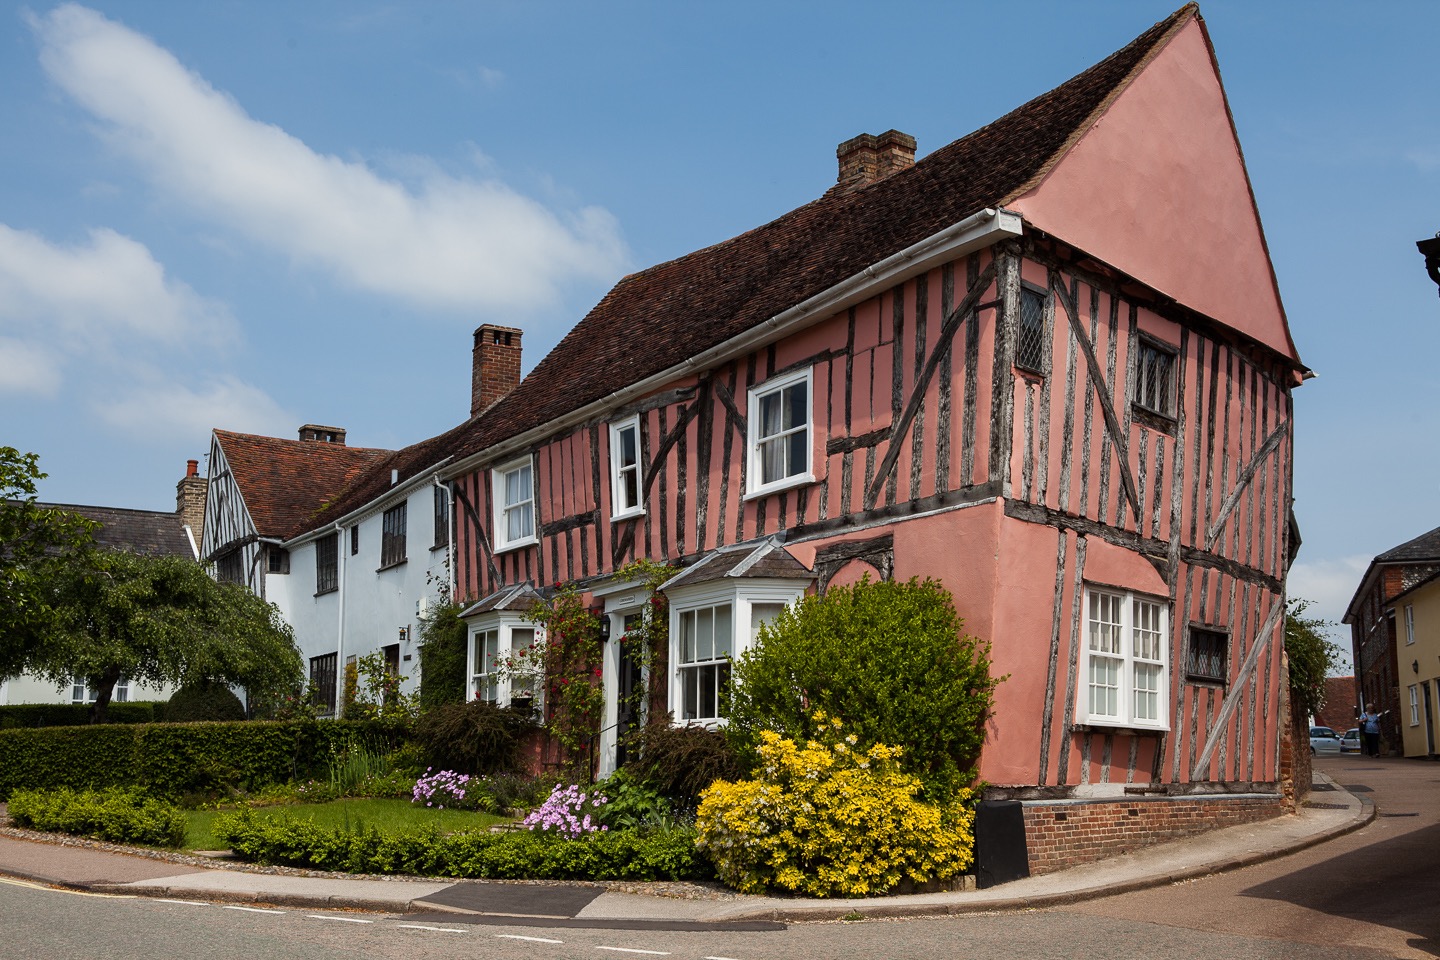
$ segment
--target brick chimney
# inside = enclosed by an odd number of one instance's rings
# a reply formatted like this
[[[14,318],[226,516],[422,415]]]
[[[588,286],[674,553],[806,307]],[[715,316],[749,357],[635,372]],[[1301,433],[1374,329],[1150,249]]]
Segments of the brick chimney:
[[[863,134],[841,143],[836,149],[839,168],[837,182],[830,192],[837,193],[849,192],[875,182],[903,169],[913,166],[917,144],[913,137],[892,129],[878,136]]]
[[[299,430],[299,440],[303,441],[332,443],[342,446],[346,445],[346,429],[337,427],[313,424],[305,424]]]
[[[198,461],[192,459],[187,461],[186,475],[177,484],[177,512],[183,525],[188,527],[197,551],[202,540],[204,519],[207,497],[208,479],[198,475]]]
[[[474,331],[474,343],[472,355],[472,393],[471,416],[477,416],[493,405],[515,388],[521,380],[521,343],[522,333],[520,329],[484,323]]]

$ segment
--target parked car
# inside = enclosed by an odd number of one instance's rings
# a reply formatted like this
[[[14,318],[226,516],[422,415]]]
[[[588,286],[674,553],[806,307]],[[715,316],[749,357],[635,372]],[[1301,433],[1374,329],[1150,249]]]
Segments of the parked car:
[[[1311,726],[1310,731],[1310,751],[1312,755],[1327,754],[1339,754],[1341,750],[1341,738],[1332,728],[1321,726]]]
[[[1340,741],[1340,753],[1359,753],[1362,749],[1362,744],[1360,734],[1358,728],[1351,728],[1345,732]]]

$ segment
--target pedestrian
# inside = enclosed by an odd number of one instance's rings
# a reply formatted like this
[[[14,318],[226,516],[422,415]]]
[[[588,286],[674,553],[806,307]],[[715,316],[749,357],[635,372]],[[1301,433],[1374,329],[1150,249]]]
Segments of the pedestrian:
[[[1365,752],[1366,756],[1379,757],[1379,720],[1385,713],[1375,713],[1373,704],[1366,704],[1365,711],[1359,719],[1360,730],[1364,741]]]

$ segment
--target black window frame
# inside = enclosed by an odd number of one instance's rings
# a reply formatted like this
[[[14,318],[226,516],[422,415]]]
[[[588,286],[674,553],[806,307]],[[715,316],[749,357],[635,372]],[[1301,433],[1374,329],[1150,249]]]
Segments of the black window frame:
[[[1018,314],[1015,326],[1015,348],[1014,365],[1021,370],[1041,376],[1046,374],[1045,362],[1048,330],[1046,320],[1049,293],[1022,283],[1018,300]]]
[[[282,547],[272,544],[268,544],[265,549],[266,574],[286,575],[290,572],[289,551]]]
[[[408,524],[407,511],[408,503],[403,501],[384,511],[382,518],[382,528],[380,562],[380,569],[392,567],[405,562],[407,558],[406,553],[407,528]]]
[[[350,554],[353,556],[358,554],[359,550],[359,524],[357,523],[350,528]]]
[[[338,578],[339,556],[339,532],[319,538],[316,542],[316,596],[337,591],[339,585]]]
[[[310,658],[309,699],[313,705],[332,715],[336,712],[337,700],[338,653],[332,652]]]
[[[450,542],[450,528],[449,497],[448,492],[444,487],[434,486],[434,536],[433,549],[440,549],[448,546]]]
[[[1213,627],[1192,625],[1189,630],[1185,661],[1185,674],[1188,681],[1194,683],[1224,685],[1228,679],[1230,636],[1227,632]]]
[[[245,584],[243,550],[236,549],[220,556],[215,560],[217,581],[223,583]]]
[[[1134,367],[1134,380],[1131,390],[1132,409],[1138,413],[1159,419],[1157,426],[1163,429],[1171,429],[1177,417],[1178,403],[1178,371],[1179,351],[1175,346],[1141,332],[1138,339],[1138,353]],[[1163,364],[1154,377],[1150,372]],[[1153,383],[1158,383],[1159,387],[1149,387]],[[1162,395],[1153,396],[1157,391]]]

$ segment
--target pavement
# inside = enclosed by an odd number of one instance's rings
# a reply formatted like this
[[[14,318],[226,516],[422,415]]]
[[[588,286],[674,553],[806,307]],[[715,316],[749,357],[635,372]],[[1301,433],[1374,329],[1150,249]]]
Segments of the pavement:
[[[828,900],[740,895],[715,886],[689,884],[500,882],[400,877],[372,878],[251,865],[123,847],[5,827],[0,805],[0,876],[66,889],[126,896],[406,914],[464,923],[523,926],[690,930],[699,929],[770,930],[789,922],[924,916],[1042,908],[1159,886],[1281,857],[1358,829],[1375,818],[1375,806],[1316,771],[1313,791],[1297,814],[1209,832],[1078,867],[980,889],[869,898]]]

